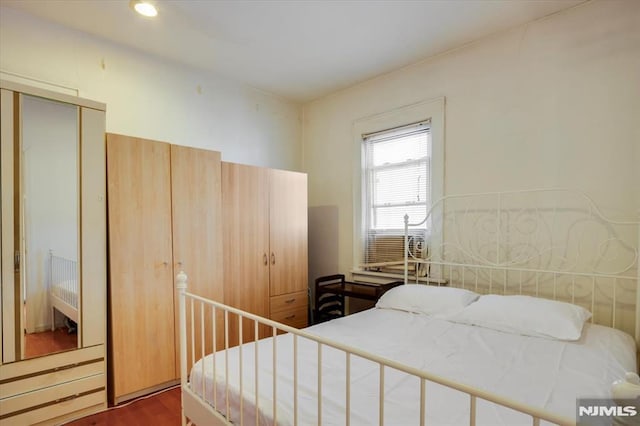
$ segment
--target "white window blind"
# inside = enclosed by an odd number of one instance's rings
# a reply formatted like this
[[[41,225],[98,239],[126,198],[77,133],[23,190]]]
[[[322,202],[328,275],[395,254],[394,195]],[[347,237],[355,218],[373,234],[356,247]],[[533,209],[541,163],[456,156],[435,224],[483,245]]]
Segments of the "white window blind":
[[[363,208],[365,233],[364,238],[364,264],[399,261],[403,259],[404,214],[408,214],[413,222],[421,221],[425,216],[431,203],[431,184],[430,180],[431,148],[430,121],[425,121],[384,131],[363,135],[364,153],[364,204]],[[421,228],[413,228],[411,232],[414,239],[424,241],[428,224],[424,224]]]

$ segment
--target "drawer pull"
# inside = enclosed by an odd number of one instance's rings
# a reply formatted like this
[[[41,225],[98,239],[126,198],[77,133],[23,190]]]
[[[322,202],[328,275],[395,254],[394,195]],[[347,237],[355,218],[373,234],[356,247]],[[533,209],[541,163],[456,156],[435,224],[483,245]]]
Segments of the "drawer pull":
[[[292,299],[285,300],[286,305],[287,304],[290,304],[294,302],[295,302],[296,299],[294,298],[290,298]]]
[[[287,320],[289,320],[295,318],[295,314],[291,314],[293,315],[290,315],[284,318]]]
[[[65,402],[70,401],[79,397],[79,394],[75,394],[63,398],[57,399],[55,401],[56,404]]]
[[[56,372],[70,369],[74,368],[78,366],[78,363],[73,363],[75,364],[71,364],[54,368],[54,372]]]

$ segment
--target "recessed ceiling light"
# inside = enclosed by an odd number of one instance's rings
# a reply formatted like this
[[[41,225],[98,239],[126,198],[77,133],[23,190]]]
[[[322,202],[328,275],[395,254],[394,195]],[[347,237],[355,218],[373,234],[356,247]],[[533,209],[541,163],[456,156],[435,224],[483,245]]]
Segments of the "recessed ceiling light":
[[[136,12],[144,16],[149,17],[153,17],[157,16],[157,10],[155,6],[149,2],[145,1],[137,0],[131,0],[130,5]]]

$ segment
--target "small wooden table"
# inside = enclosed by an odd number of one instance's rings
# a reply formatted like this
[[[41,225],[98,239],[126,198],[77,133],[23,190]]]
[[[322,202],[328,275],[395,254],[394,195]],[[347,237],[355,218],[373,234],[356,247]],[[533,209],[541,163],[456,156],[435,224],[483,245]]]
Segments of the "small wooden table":
[[[403,282],[399,281],[383,284],[372,283],[352,282],[346,281],[343,283],[337,283],[318,286],[316,296],[317,297],[325,293],[329,293],[368,300],[377,301],[381,295],[392,288],[403,284]]]

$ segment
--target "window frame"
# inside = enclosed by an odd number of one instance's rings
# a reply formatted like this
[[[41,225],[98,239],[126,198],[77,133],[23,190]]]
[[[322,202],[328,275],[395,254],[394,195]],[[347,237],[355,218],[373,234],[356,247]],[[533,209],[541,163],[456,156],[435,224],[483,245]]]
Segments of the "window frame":
[[[440,97],[400,107],[384,112],[365,117],[354,121],[352,126],[354,155],[353,178],[353,244],[352,273],[359,273],[364,272],[360,266],[364,258],[366,231],[366,225],[363,214],[363,210],[366,204],[365,197],[365,161],[363,135],[375,133],[390,129],[397,128],[423,121],[430,120],[431,146],[431,161],[430,170],[431,194],[430,201],[432,205],[444,195],[445,156],[444,147],[444,129],[445,97]],[[432,230],[430,237],[435,244],[442,239],[442,230]],[[418,222],[425,218],[410,217],[410,222]],[[366,272],[366,274],[377,274],[374,272]]]
[[[375,197],[377,187],[374,182],[377,172],[383,171],[409,169],[413,166],[422,166],[430,171],[431,167],[431,125],[430,120],[418,122],[378,132],[384,134],[392,133],[396,135],[383,137],[385,139],[371,142],[367,140],[377,134],[370,134],[362,135],[363,155],[362,185],[363,191],[362,203],[367,209],[367,219],[363,219],[366,230],[370,232],[373,230],[393,236],[403,236],[403,222],[398,222],[394,228],[377,228],[375,219],[376,215],[374,211],[381,208],[409,207],[408,203],[384,204],[377,203]],[[426,134],[428,146],[427,150],[428,154],[424,157],[414,158],[400,162],[388,163],[377,165],[368,164],[367,151],[373,149],[372,144],[405,137],[415,133]],[[431,201],[431,193],[430,187],[423,201],[412,203],[411,207],[421,205],[428,206]],[[424,126],[422,130],[414,130],[419,126]]]

